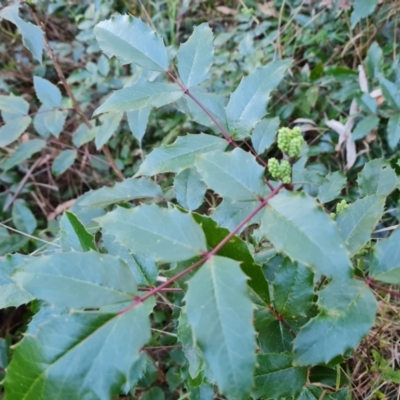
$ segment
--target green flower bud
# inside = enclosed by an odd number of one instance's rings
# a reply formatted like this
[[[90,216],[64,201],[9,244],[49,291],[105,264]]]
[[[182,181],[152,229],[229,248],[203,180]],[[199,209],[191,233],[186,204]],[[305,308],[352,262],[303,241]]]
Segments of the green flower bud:
[[[340,213],[347,208],[348,208],[348,204],[347,204],[346,200],[343,199],[341,202],[336,205],[336,214],[339,214]]]

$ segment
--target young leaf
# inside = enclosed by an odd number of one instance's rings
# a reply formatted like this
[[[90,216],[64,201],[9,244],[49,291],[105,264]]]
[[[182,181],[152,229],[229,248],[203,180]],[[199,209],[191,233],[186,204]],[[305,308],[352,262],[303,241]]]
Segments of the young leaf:
[[[69,169],[74,163],[77,156],[77,150],[68,149],[60,152],[58,156],[54,159],[52,166],[52,172],[55,176],[59,176],[61,175]]]
[[[17,3],[3,8],[0,11],[0,18],[3,18],[11,22],[16,25],[22,36],[24,45],[41,64],[42,62],[42,54],[44,46],[44,36],[43,32],[41,28],[31,23],[25,21],[19,17],[19,8],[20,4]]]
[[[14,154],[12,154],[10,158],[6,160],[2,167],[3,171],[6,171],[10,169],[28,159],[34,154],[41,151],[46,145],[46,141],[39,139],[33,139],[21,144],[17,149]]]
[[[358,253],[365,244],[370,240],[371,234],[382,215],[385,201],[385,196],[370,196],[358,200],[340,213],[336,220],[340,233],[346,243],[346,246],[352,256]]]
[[[387,140],[390,147],[393,151],[396,148],[400,140],[400,112],[392,115],[389,119],[387,126]]]
[[[46,127],[54,136],[58,138],[63,129],[68,113],[66,110],[60,110],[57,109],[47,112],[44,121]]]
[[[297,396],[301,391],[307,380],[307,368],[303,367],[296,367],[292,365],[294,356],[290,353],[281,353],[279,354],[266,354],[257,356],[257,367],[254,375],[255,383],[253,390],[253,394],[255,398],[275,399],[279,400],[283,398],[291,398]]]
[[[253,311],[253,306],[246,292],[246,277],[241,270],[238,262],[219,256],[215,256],[205,263],[188,282],[188,289],[185,299],[187,306],[187,316],[194,333],[197,342],[203,352],[205,360],[222,393],[232,399],[246,399],[251,389],[253,372],[255,364],[255,340],[253,328],[251,323]]]
[[[56,85],[45,79],[38,76],[34,76],[33,80],[34,82],[34,86],[36,94],[41,103],[49,109],[51,109],[55,107],[59,107],[61,105],[62,97],[60,90]]]
[[[104,186],[101,188],[87,193],[80,203],[82,207],[104,208],[110,205],[121,202],[128,202],[135,199],[145,198],[160,197],[162,196],[162,192],[161,188],[148,178],[143,177],[138,179],[134,178],[128,178],[121,182],[117,182],[113,187],[108,187]]]
[[[200,226],[195,222],[190,214],[185,214],[175,209],[163,209],[155,205],[143,205],[130,209],[118,208],[108,213],[103,217],[97,218],[96,220],[107,234],[115,236],[118,242],[128,248],[135,254],[145,255],[157,260],[165,262],[183,261],[202,254],[203,252],[207,250],[205,238]]]
[[[286,258],[282,265],[278,270],[274,282],[273,280],[274,305],[275,310],[286,319],[292,319],[297,317],[306,316],[307,310],[311,307],[314,294],[314,275],[310,269],[301,264],[293,263],[287,258]]]
[[[127,112],[127,117],[129,126],[133,135],[138,141],[140,145],[143,137],[145,133],[151,108],[150,106],[146,106],[136,110]]]
[[[290,65],[291,61],[272,61],[266,66],[257,68],[249,75],[242,79],[238,87],[232,94],[226,108],[226,112],[230,133],[236,139],[243,139],[250,135],[251,131],[266,113],[266,107],[272,90],[276,88],[282,79],[286,70]]]
[[[337,198],[342,190],[345,186],[347,182],[346,178],[341,171],[337,171],[327,175],[322,183],[319,188],[318,196],[318,200],[322,203],[326,203],[331,201]]]
[[[166,49],[161,38],[147,25],[137,18],[126,15],[114,15],[109,19],[98,23],[94,28],[94,32],[102,50],[109,58],[115,56],[120,59],[123,64],[135,63],[146,69],[161,71],[166,71],[168,68],[168,61]]]
[[[95,130],[95,145],[98,150],[102,148],[108,141],[116,131],[118,128],[121,120],[123,116],[123,112],[110,112],[105,114],[104,114],[99,118],[101,125],[94,128]]]
[[[394,284],[400,284],[400,248],[399,244],[400,240],[400,228],[393,231],[389,238],[383,239],[377,242],[373,249],[369,272],[371,277],[379,281]]]
[[[397,177],[395,172],[386,160],[382,159],[375,159],[367,163],[366,163],[357,180],[362,196],[367,196],[371,195],[384,196],[388,195],[397,187]]]
[[[26,129],[31,123],[31,118],[28,116],[22,116],[24,117],[19,117],[11,120],[0,126],[0,147],[5,147],[16,140],[24,133]]]
[[[202,134],[189,134],[178,138],[173,144],[159,147],[155,149],[148,155],[140,166],[139,170],[135,176],[146,175],[150,176],[161,173],[170,172],[179,172],[186,168],[191,168],[194,163],[196,155],[218,150],[223,151],[227,146],[226,141],[221,138],[200,133]]]
[[[12,217],[14,226],[20,231],[30,234],[34,232],[37,226],[37,220],[32,212],[27,206],[24,200],[20,199],[16,199],[13,204],[12,213]]]
[[[353,11],[351,15],[351,28],[353,29],[360,20],[372,14],[374,11],[378,3],[378,0],[355,0],[353,6]]]
[[[112,95],[106,99],[104,103],[94,111],[94,116],[98,115],[105,112],[111,112],[132,111],[151,106],[158,108],[175,101],[182,97],[183,92],[178,85],[174,84],[154,82],[144,81],[146,82],[140,82],[132,86],[126,87],[122,89],[114,91]]]
[[[367,285],[362,282],[354,280],[333,280],[319,293],[318,304],[321,313],[303,326],[294,341],[295,365],[303,366],[329,362],[335,357],[341,355],[357,346],[362,338],[370,330],[374,323],[377,303],[373,294]]]
[[[118,258],[108,255],[91,252],[82,253],[75,252],[71,253],[55,253],[51,255],[38,258],[17,268],[11,278],[21,287],[32,294],[38,299],[44,300],[56,306],[80,309],[87,308],[95,308],[116,303],[131,301],[136,293],[136,282],[128,266]]]
[[[207,186],[218,193],[223,197],[228,197],[235,201],[255,201],[264,196],[269,190],[266,186],[263,180],[264,168],[259,165],[251,154],[239,148],[235,148],[231,153],[222,153],[218,151],[197,155],[195,164]]]
[[[96,399],[107,400],[120,394],[121,388],[130,378],[130,371],[139,357],[140,348],[150,339],[150,326],[146,304],[140,304],[123,314],[107,313],[102,311],[90,312],[72,312],[54,316],[45,323],[38,326],[36,334],[26,333],[20,344],[16,347],[13,358],[8,368],[4,384],[7,392],[6,399],[11,400],[61,399]]]
[[[276,135],[279,127],[280,121],[279,117],[272,118],[267,118],[260,121],[256,126],[251,136],[252,143],[255,150],[257,154],[261,154],[268,150],[271,145],[275,142]]]
[[[244,241],[237,236],[233,236],[221,249],[217,254],[240,262],[241,269],[249,278],[247,284],[266,304],[270,305],[270,297],[267,282],[260,266],[255,263],[248,246]],[[200,224],[206,237],[208,247],[212,249],[216,247],[229,233],[230,231],[217,225],[211,218],[198,214],[194,213],[193,216],[196,221]]]
[[[292,259],[313,268],[315,272],[331,277],[346,279],[350,277],[352,267],[342,239],[336,227],[329,217],[316,203],[312,198],[303,193],[295,193],[284,190],[270,200],[262,215],[260,229],[272,243],[277,251],[282,251]]]
[[[90,250],[97,251],[97,248],[95,244],[95,240],[94,236],[87,232],[84,226],[74,214],[66,210],[65,215],[77,237],[81,246],[81,251],[85,252]]]
[[[175,177],[174,182],[174,187],[177,200],[179,204],[183,207],[188,210],[195,210],[200,207],[203,202],[205,193],[207,189],[207,187],[201,179],[201,175],[197,171],[195,168],[189,168],[182,171]]]
[[[214,51],[213,44],[213,35],[212,31],[207,23],[203,23],[194,29],[192,34],[186,42],[181,44],[177,54],[179,75],[182,81],[187,88],[197,85],[205,80],[209,70],[213,62],[213,55]]]

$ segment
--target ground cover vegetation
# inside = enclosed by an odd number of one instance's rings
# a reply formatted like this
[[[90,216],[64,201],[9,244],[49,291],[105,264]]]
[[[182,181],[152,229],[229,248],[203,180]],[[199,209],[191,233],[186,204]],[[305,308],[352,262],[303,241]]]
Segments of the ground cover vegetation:
[[[198,0],[120,1],[53,1],[2,2],[0,10],[0,394],[5,400],[104,399],[311,399],[399,399],[400,378],[400,261],[399,192],[400,92],[399,23],[400,5],[397,1],[349,0],[202,1]]]

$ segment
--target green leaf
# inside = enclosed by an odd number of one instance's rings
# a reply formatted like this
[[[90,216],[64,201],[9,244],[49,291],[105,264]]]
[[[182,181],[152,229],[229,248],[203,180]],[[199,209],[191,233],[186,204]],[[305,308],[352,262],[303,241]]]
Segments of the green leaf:
[[[321,400],[322,397],[325,400],[348,400],[352,397],[350,397],[348,388],[343,388],[336,392],[332,393],[327,393],[327,389],[317,386],[306,385],[303,389],[300,395],[296,400]]]
[[[170,172],[179,172],[184,169],[193,167],[196,155],[218,150],[223,151],[227,146],[226,140],[220,138],[200,133],[202,134],[189,134],[178,138],[173,144],[159,147],[153,150],[144,160],[135,176],[146,175],[150,176],[161,173]]]
[[[280,124],[280,120],[278,116],[273,118],[267,118],[260,121],[256,126],[251,136],[253,146],[256,153],[261,154],[268,150],[275,141],[277,132]]]
[[[101,188],[90,192],[86,194],[84,199],[81,202],[81,206],[85,207],[100,208],[104,208],[115,203],[126,202],[137,199],[143,198],[162,197],[162,191],[160,187],[148,178],[144,177],[142,178],[128,178],[121,182],[117,182],[113,187],[108,187],[104,186]]]
[[[213,44],[213,35],[212,31],[207,23],[203,23],[194,29],[192,34],[186,42],[180,45],[177,55],[179,76],[186,87],[190,88],[204,81],[213,62],[214,51]]]
[[[43,105],[50,109],[55,107],[59,107],[61,105],[62,97],[60,90],[56,85],[45,79],[38,76],[34,76],[33,78],[36,95],[40,101]]]
[[[365,65],[368,76],[372,79],[378,77],[381,71],[383,63],[383,53],[381,48],[377,42],[373,42],[368,50],[367,56],[365,60]]]
[[[337,171],[327,175],[322,183],[319,188],[318,196],[318,200],[322,203],[326,203],[331,201],[337,198],[344,187],[346,186],[347,180],[341,171]]]
[[[58,156],[54,159],[52,166],[52,172],[55,176],[59,176],[61,175],[69,169],[74,163],[77,156],[77,150],[68,149],[60,152]]]
[[[333,280],[319,293],[318,304],[320,311],[319,315],[303,326],[294,341],[295,365],[315,365],[321,363],[327,363],[335,357],[355,348],[375,323],[375,315],[377,308],[377,303],[373,294],[367,285],[362,282],[353,279],[351,280]]]
[[[290,66],[291,62],[286,60],[284,61],[272,61],[266,66],[257,68],[250,74],[246,77],[242,79],[238,87],[232,94],[226,108],[226,112],[230,134],[236,139],[242,139],[250,135],[251,131],[266,113],[266,107],[272,90],[276,88],[284,76],[286,69]]]
[[[0,256],[15,252],[22,248],[29,240],[29,238],[25,236],[19,235],[20,234],[9,235],[6,229],[0,229]]]
[[[236,201],[256,201],[263,197],[269,190],[266,186],[263,180],[264,168],[257,163],[253,155],[239,148],[235,148],[232,152],[224,153],[218,151],[197,155],[195,164],[202,177],[207,186],[219,194],[223,197],[228,197]]]
[[[146,69],[161,71],[166,71],[168,68],[168,62],[166,49],[161,38],[147,25],[138,18],[126,15],[122,16],[117,14],[108,19],[97,24],[94,28],[95,35],[103,52],[110,58],[114,56],[120,59],[123,64],[135,63]]]
[[[303,193],[296,193],[283,190],[269,201],[262,215],[260,229],[272,243],[277,251],[286,253],[291,259],[311,267],[316,272],[331,277],[346,279],[350,277],[352,267],[342,239],[335,225],[321,207],[316,204],[315,200]]]
[[[293,367],[293,355],[290,353],[282,353],[280,354],[266,354],[257,356],[257,367],[254,375],[255,383],[253,390],[253,394],[255,398],[275,399],[279,400],[283,398],[297,396],[301,391],[307,380],[307,368],[303,367]]]
[[[400,113],[397,113],[392,115],[389,119],[387,126],[387,140],[390,147],[393,151],[396,148],[400,140]]]
[[[252,324],[253,305],[247,295],[246,277],[241,270],[238,262],[219,256],[214,256],[202,266],[188,282],[188,289],[185,299],[187,306],[187,316],[198,344],[202,350],[205,360],[221,392],[230,399],[247,399],[252,386],[253,372],[255,365],[255,339]]]
[[[42,62],[42,54],[44,46],[44,35],[42,30],[37,26],[31,23],[25,21],[19,17],[18,12],[20,4],[14,4],[0,10],[0,18],[3,18],[11,22],[16,25],[22,36],[24,45],[41,64]]]
[[[197,171],[195,168],[189,168],[182,171],[175,177],[174,182],[174,186],[176,198],[179,204],[183,207],[188,210],[194,210],[200,207],[203,202],[205,193],[207,189],[207,187],[201,179],[201,175]]]
[[[196,223],[190,214],[185,214],[175,209],[163,209],[155,205],[142,205],[131,209],[118,208],[108,213],[104,216],[96,219],[105,232],[115,236],[118,242],[129,249],[135,254],[145,255],[158,260],[166,262],[183,261],[202,254],[207,249],[206,244],[206,240],[200,226]]]
[[[400,95],[398,87],[398,85],[388,80],[384,77],[380,75],[379,80],[379,81],[384,98],[386,99],[392,109],[396,110],[400,110]]]
[[[384,196],[371,196],[361,199],[359,199],[344,210],[338,215],[336,221],[341,235],[346,242],[346,246],[352,256],[358,253],[366,243],[370,240],[371,234],[383,213],[385,198]]]
[[[375,159],[367,163],[366,163],[357,180],[362,196],[377,195],[385,196],[390,194],[397,187],[397,177],[395,172],[386,160],[382,159]]]
[[[110,255],[89,252],[83,253],[73,252],[71,253],[56,253],[33,260],[28,263],[17,268],[11,277],[18,285],[38,298],[56,306],[80,309],[87,308],[95,308],[117,303],[132,301],[136,293],[136,282],[128,266],[118,258]]]
[[[33,119],[33,125],[36,132],[41,136],[45,138],[49,138],[51,134],[47,127],[46,128],[45,120],[47,113],[50,111],[47,106],[42,104],[37,111],[37,112]]]
[[[183,92],[178,85],[174,84],[154,82],[145,81],[113,92],[111,96],[107,98],[103,104],[94,111],[94,116],[106,112],[132,111],[151,106],[158,108],[178,100],[183,94]]]
[[[11,94],[9,95],[0,95],[0,110],[7,113],[16,114],[16,116],[26,116],[29,111],[29,103],[22,97]]]
[[[58,138],[63,129],[68,113],[66,110],[61,110],[55,109],[57,110],[52,110],[47,113],[46,114],[44,121],[46,127],[54,136]]]
[[[358,123],[356,127],[352,133],[352,137],[353,141],[364,139],[372,130],[376,129],[379,125],[380,119],[377,117],[372,115],[364,118],[359,122]]]
[[[399,244],[400,238],[400,228],[398,228],[393,231],[389,238],[383,239],[378,241],[373,248],[372,257],[369,270],[370,276],[379,281],[392,284],[400,284],[400,248]]]
[[[237,236],[233,236],[218,252],[217,255],[226,257],[240,262],[241,270],[247,275],[249,279],[247,282],[248,286],[267,304],[270,305],[270,297],[267,282],[260,266],[256,264],[249,250],[247,243]],[[201,225],[206,237],[208,247],[211,249],[215,248],[225,237],[229,235],[230,231],[227,229],[219,227],[211,218],[198,214],[194,213],[193,216],[196,221]]]
[[[151,108],[150,106],[146,106],[139,109],[132,111],[127,112],[128,123],[132,133],[134,137],[138,140],[139,144],[141,144],[142,139],[145,133],[148,121]]]
[[[108,400],[120,394],[121,388],[129,379],[131,370],[138,358],[140,349],[150,338],[150,326],[146,304],[141,304],[122,314],[99,312],[73,312],[54,316],[39,326],[36,334],[26,333],[22,341],[16,348],[4,382],[7,400],[68,399],[91,399]]]
[[[92,128],[94,129],[90,129],[85,125],[87,124],[81,123],[74,133],[72,139],[73,144],[77,147],[80,147],[85,144],[94,139],[96,135],[97,131],[97,127]]]
[[[46,141],[39,139],[33,139],[20,145],[17,149],[14,154],[12,154],[10,158],[6,160],[2,167],[3,171],[6,171],[10,169],[28,159],[34,154],[41,151],[46,145]]]
[[[274,306],[275,310],[286,319],[291,319],[304,316],[313,303],[314,291],[314,275],[310,269],[301,264],[293,263],[286,257],[281,267],[278,269],[274,282],[273,280]]]
[[[107,234],[102,234],[102,244],[109,254],[117,256],[127,263],[133,274],[138,285],[147,286],[155,285],[159,272],[157,265],[151,258],[131,253],[128,249],[117,242],[114,236]]]
[[[10,277],[16,266],[24,262],[24,257],[18,254],[13,254],[15,255],[10,255],[4,258],[0,259],[0,309],[10,307],[17,307],[23,304],[26,304],[34,299],[32,295],[19,287]]]
[[[81,251],[85,252],[91,250],[97,251],[97,248],[95,244],[95,240],[94,236],[87,232],[84,226],[74,214],[66,210],[65,214],[66,218],[70,224],[76,236],[79,241],[81,247]]]
[[[355,0],[353,6],[353,11],[351,15],[351,29],[353,29],[360,20],[367,17],[373,13],[378,3],[378,0]]]
[[[195,339],[191,328],[188,322],[186,312],[182,308],[179,318],[179,323],[177,331],[178,339],[182,344],[183,351],[187,360],[189,364],[188,370],[190,375],[192,379],[196,378],[202,369],[203,361],[201,357],[198,349],[195,344]]]
[[[27,206],[24,200],[20,199],[16,199],[13,204],[12,213],[12,217],[14,226],[20,231],[30,234],[34,232],[37,226],[37,221],[34,215],[31,211]]]
[[[0,147],[5,147],[19,138],[25,131],[31,122],[31,118],[28,116],[20,117],[11,120],[0,126]]]
[[[95,135],[95,143],[97,150],[101,149],[108,141],[116,131],[118,128],[121,120],[123,116],[123,112],[112,112],[105,114],[100,117],[101,125],[94,128],[96,132]]]

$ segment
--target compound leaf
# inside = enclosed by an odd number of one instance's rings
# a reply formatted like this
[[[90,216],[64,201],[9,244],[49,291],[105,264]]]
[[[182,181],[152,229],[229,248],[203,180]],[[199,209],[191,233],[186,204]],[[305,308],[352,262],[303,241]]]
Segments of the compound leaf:
[[[327,363],[335,357],[341,355],[357,346],[362,338],[374,324],[377,307],[377,302],[369,287],[362,282],[354,279],[350,280],[332,280],[325,288],[319,292],[318,303],[320,313],[301,328],[294,342],[295,365],[315,365],[321,363]]]
[[[68,149],[60,152],[60,153],[54,160],[52,166],[52,172],[55,176],[59,176],[61,175],[69,169],[74,163],[77,156],[77,151],[72,149]]]
[[[347,182],[346,178],[341,171],[337,171],[327,175],[322,183],[319,188],[318,196],[318,200],[322,203],[326,203],[331,201],[337,198],[342,190],[345,186]]]
[[[95,144],[97,149],[101,149],[108,141],[116,131],[118,128],[121,120],[123,116],[123,112],[110,112],[103,115],[99,119],[102,124],[94,128],[95,132]]]
[[[393,151],[396,148],[400,140],[400,112],[394,114],[390,117],[388,122],[387,125],[387,140],[390,147]]]
[[[56,109],[48,112],[45,117],[44,122],[44,123],[46,127],[54,136],[58,138],[63,129],[68,113],[66,110],[60,110]]]
[[[222,393],[233,399],[246,399],[251,389],[255,364],[255,342],[254,331],[251,323],[253,311],[253,306],[247,295],[246,277],[241,270],[238,262],[219,256],[214,256],[202,266],[188,282],[188,290],[185,298],[187,307],[187,317],[192,328],[198,344],[202,350],[206,362]]]
[[[16,140],[24,133],[26,129],[31,123],[31,118],[28,116],[23,116],[10,120],[1,126],[0,127],[0,147],[5,147]]]
[[[58,107],[61,105],[62,97],[60,90],[58,87],[46,79],[42,78],[38,76],[33,77],[35,91],[37,97],[44,106],[50,108]]]
[[[85,252],[90,250],[97,251],[97,248],[95,244],[95,239],[93,235],[87,232],[84,226],[76,216],[72,212],[66,211],[65,216],[73,230],[76,236],[79,241],[81,247],[81,251]]]
[[[0,110],[4,112],[12,114],[16,114],[16,116],[26,116],[29,111],[29,103],[22,97],[11,94],[9,95],[0,95]]]
[[[127,111],[127,117],[129,126],[134,137],[138,140],[139,144],[141,144],[142,139],[145,133],[151,109],[151,106],[146,106],[139,109],[132,111]]]
[[[197,171],[195,168],[189,168],[182,171],[175,177],[174,182],[174,186],[176,198],[179,204],[183,207],[188,210],[194,210],[198,208],[203,202],[207,187],[201,179],[201,175]]]

